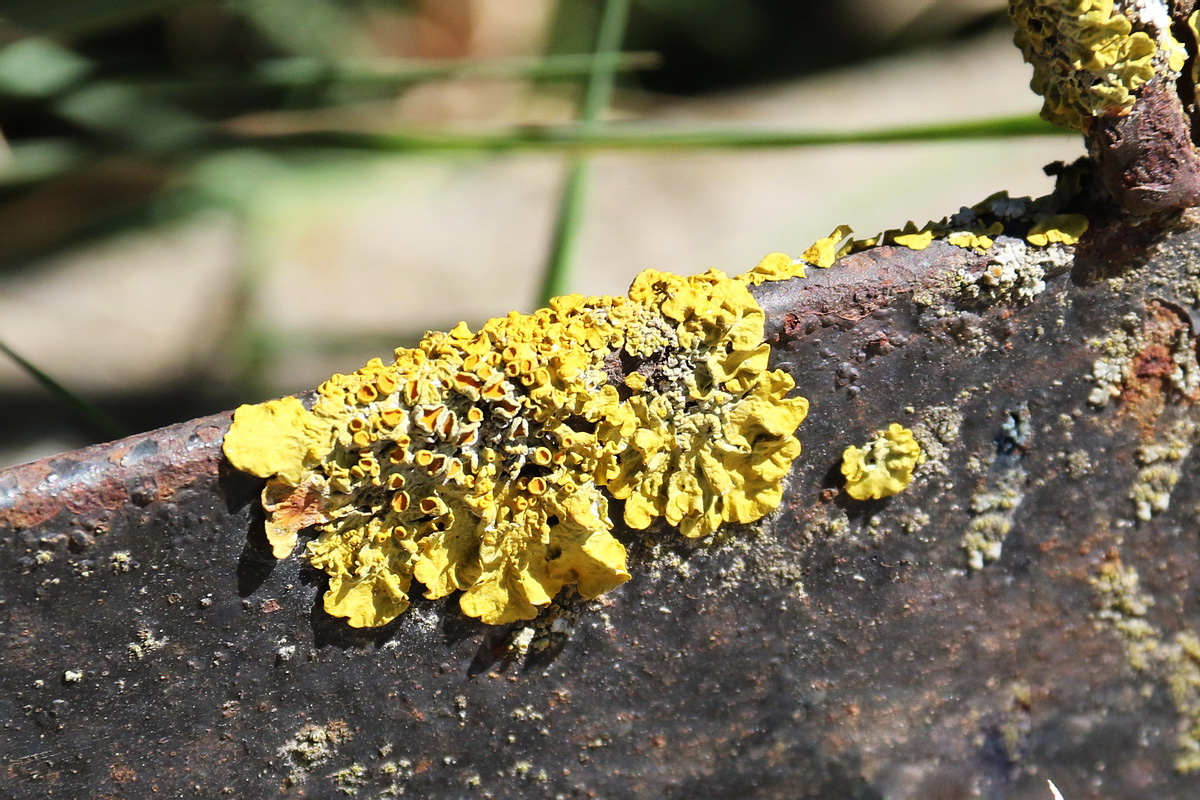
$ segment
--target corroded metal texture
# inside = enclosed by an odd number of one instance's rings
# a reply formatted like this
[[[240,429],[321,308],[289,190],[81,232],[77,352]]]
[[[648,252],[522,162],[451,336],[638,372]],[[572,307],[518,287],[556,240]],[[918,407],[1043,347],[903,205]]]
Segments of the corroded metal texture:
[[[453,602],[422,601],[385,629],[353,630],[319,610],[321,576],[294,558],[275,562],[266,545],[256,498],[260,482],[230,470],[219,450],[225,414],[0,473],[0,761],[0,795],[11,797],[277,796],[630,797],[1046,798],[1048,777],[1070,798],[1191,798],[1200,787],[1187,759],[1200,718],[1200,674],[1186,647],[1200,619],[1193,577],[1200,566],[1200,483],[1189,470],[1197,423],[1196,327],[1200,288],[1200,225],[1194,217],[1103,223],[1098,215],[1073,264],[1025,287],[1028,301],[971,292],[985,258],[937,241],[923,252],[878,247],[800,281],[760,287],[777,361],[813,403],[782,509],[760,525],[722,530],[714,541],[684,541],[671,530],[617,531],[629,548],[632,580],[595,602],[562,601],[530,627],[488,628],[461,616]],[[841,452],[892,421],[915,429],[928,456],[908,491],[887,500],[856,503],[839,491]]]

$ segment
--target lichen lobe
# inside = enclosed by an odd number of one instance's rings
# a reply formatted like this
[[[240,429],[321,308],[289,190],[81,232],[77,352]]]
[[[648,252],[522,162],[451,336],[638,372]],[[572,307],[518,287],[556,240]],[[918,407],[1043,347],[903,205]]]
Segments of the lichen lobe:
[[[717,270],[687,278],[648,269],[636,278],[627,297],[557,297],[547,309],[490,320],[474,333],[463,323],[447,333],[428,333],[415,348],[397,350],[391,365],[375,359],[351,375],[335,375],[320,387],[311,412],[290,398],[238,409],[223,449],[236,468],[269,479],[263,494],[267,535],[277,558],[289,554],[302,528],[314,526],[319,535],[306,546],[309,562],[330,575],[324,610],[358,628],[386,624],[407,609],[413,579],[434,599],[460,592],[461,610],[492,625],[533,618],[566,585],[589,599],[629,580],[624,547],[611,533],[610,500],[623,501],[624,522],[642,530],[659,517],[688,536],[708,536],[724,523],[757,521],[780,504],[782,479],[801,450],[794,432],[808,411],[807,399],[788,396],[795,384],[785,372],[768,369],[763,312],[745,286],[756,278],[730,279]],[[605,360],[614,353],[635,367],[621,386],[612,382]],[[766,280],[794,277],[797,265],[782,263]]]
[[[881,430],[862,448],[850,446],[844,450],[841,471],[846,480],[846,491],[855,500],[876,500],[895,495],[902,491],[912,482],[914,469],[923,461],[923,453],[911,430],[892,422],[886,430]]]

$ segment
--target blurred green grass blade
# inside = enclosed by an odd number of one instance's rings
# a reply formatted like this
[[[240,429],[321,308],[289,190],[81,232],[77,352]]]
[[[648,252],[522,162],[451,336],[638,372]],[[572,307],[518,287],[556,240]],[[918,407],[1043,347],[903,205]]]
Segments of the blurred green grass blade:
[[[354,83],[376,83],[391,84],[432,80],[491,77],[537,79],[578,77],[599,70],[623,71],[652,68],[661,62],[656,53],[642,51],[625,53],[568,54],[555,56],[482,59],[347,59],[332,63],[308,58],[280,59],[263,63],[254,73],[255,78],[266,83],[284,86],[304,85],[320,80]]]
[[[571,264],[583,217],[589,174],[589,166],[581,154],[571,154],[558,211],[550,252],[539,299],[540,305],[546,306],[553,297],[566,294],[570,285]],[[599,62],[590,73],[582,99],[578,129],[585,132],[591,131],[610,102],[616,73],[611,60],[619,52],[627,24],[631,0],[606,0],[602,14],[594,55]]]
[[[587,164],[580,156],[572,156],[569,163],[557,212],[550,250],[538,300],[539,307],[547,307],[551,298],[569,293],[571,261],[582,222],[590,171]]]
[[[129,435],[127,431],[111,417],[95,405],[75,394],[14,351],[6,344],[0,340],[0,351],[20,367],[45,389],[65,402],[84,418],[98,433],[110,438],[119,438]]]
[[[1053,126],[1034,114],[1007,117],[849,131],[752,130],[661,127],[641,124],[610,124],[594,127],[574,125],[531,126],[485,133],[438,130],[419,130],[378,133],[342,131],[318,131],[283,134],[218,134],[214,143],[232,142],[240,145],[282,148],[334,148],[388,152],[465,151],[474,152],[499,152],[519,150],[564,151],[759,149],[866,144],[885,144],[1040,136],[1073,136],[1078,134]]]
[[[240,206],[248,194],[244,189],[270,177],[279,166],[300,168],[354,155],[365,158],[394,153],[460,153],[554,152],[567,153],[634,151],[681,152],[718,149],[759,149],[980,139],[1019,136],[1074,136],[1031,115],[1025,116],[918,126],[850,131],[796,131],[680,128],[632,123],[606,124],[587,129],[574,125],[521,128],[482,133],[427,130],[377,134],[345,131],[322,131],[294,134],[258,135],[205,126],[194,141],[190,129],[159,143],[164,149],[153,154],[178,174],[192,176],[181,185],[195,195],[182,206],[191,209],[208,205]],[[47,190],[110,159],[128,156],[143,164],[147,151],[132,148],[132,142],[112,141],[102,147],[81,147],[73,140],[45,139],[16,144],[0,163],[0,189],[10,193]],[[121,213],[115,222],[88,223],[66,239],[49,245],[50,250],[69,244],[77,245],[145,221],[149,217]],[[210,168],[214,160],[235,165],[213,178]],[[576,177],[563,191],[582,194],[584,179]],[[45,247],[36,252],[21,250],[22,258],[45,254]],[[579,196],[568,202],[566,209],[578,208]],[[232,179],[232,190],[210,191],[227,184]],[[175,217],[177,202],[165,204]],[[561,226],[574,224],[569,216],[563,216]],[[0,257],[0,270],[12,259]],[[562,293],[563,282],[548,291]]]
[[[580,120],[583,127],[590,127],[598,120],[610,103],[616,74],[610,59],[618,54],[624,37],[629,15],[631,0],[606,0],[594,55],[599,63],[590,73],[582,101]]]
[[[275,59],[258,64],[253,71],[243,74],[203,76],[174,80],[146,77],[128,77],[126,82],[144,92],[177,97],[218,92],[242,92],[333,85],[356,87],[376,86],[386,88],[437,80],[477,78],[515,78],[533,80],[576,78],[601,67],[621,72],[656,68],[662,59],[655,53],[642,51],[607,55],[575,54],[555,56],[484,59],[345,59],[332,62],[308,57]]]

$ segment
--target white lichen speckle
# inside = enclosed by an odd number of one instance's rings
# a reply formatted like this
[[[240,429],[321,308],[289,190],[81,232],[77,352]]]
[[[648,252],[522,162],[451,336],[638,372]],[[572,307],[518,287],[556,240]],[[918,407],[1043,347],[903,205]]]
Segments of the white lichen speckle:
[[[968,555],[968,566],[973,570],[980,570],[988,563],[998,560],[1001,556],[1004,542],[1012,528],[1014,515],[1024,499],[1027,472],[1018,465],[1000,472],[992,484],[971,497],[972,518],[962,540],[962,546]]]
[[[164,636],[158,636],[149,627],[137,630],[137,641],[129,643],[126,649],[131,658],[135,660],[141,660],[148,654],[160,649],[168,643],[168,639]]]
[[[1080,449],[1071,452],[1065,455],[1065,464],[1068,475],[1075,479],[1079,479],[1083,478],[1091,473],[1093,469],[1093,465],[1089,453],[1085,450]]]
[[[947,459],[953,446],[960,441],[963,413],[953,406],[935,406],[923,410],[918,421],[912,428],[914,437],[920,446],[925,458],[924,470],[931,474],[948,475]]]
[[[1172,424],[1159,439],[1138,448],[1137,455],[1140,468],[1129,495],[1134,504],[1137,518],[1142,521],[1148,521],[1158,514],[1168,510],[1172,493],[1181,476],[1182,463],[1188,456],[1197,438],[1197,424],[1189,419],[1181,419]]]
[[[961,291],[965,297],[988,302],[1028,302],[1046,289],[1045,277],[1069,266],[1074,256],[1074,248],[1057,243],[1042,247],[1031,247],[1025,241],[1007,238],[1000,241],[989,253],[988,261],[982,272],[977,275],[970,275],[965,272],[960,273]]]
[[[337,746],[349,740],[351,736],[348,726],[343,721],[334,721],[324,725],[309,724],[304,726],[290,739],[278,748],[277,753],[293,765],[293,769],[289,777],[289,783],[295,783],[303,779],[304,775],[328,762],[336,751]]]
[[[1093,364],[1090,377],[1095,386],[1089,394],[1088,403],[1098,408],[1102,408],[1121,394],[1127,375],[1130,371],[1134,356],[1140,348],[1141,343],[1137,333],[1141,326],[1140,316],[1131,312],[1123,317],[1121,329],[1112,331],[1107,337],[1094,339],[1088,345],[1102,354]]]
[[[1114,558],[1105,562],[1098,573],[1090,582],[1099,607],[1095,617],[1103,624],[1111,625],[1122,638],[1130,667],[1138,672],[1150,675],[1166,686],[1177,716],[1177,750],[1174,766],[1181,774],[1192,774],[1200,771],[1200,638],[1190,627],[1179,630],[1170,638],[1146,618],[1154,604],[1153,598],[1141,589],[1137,571]]]

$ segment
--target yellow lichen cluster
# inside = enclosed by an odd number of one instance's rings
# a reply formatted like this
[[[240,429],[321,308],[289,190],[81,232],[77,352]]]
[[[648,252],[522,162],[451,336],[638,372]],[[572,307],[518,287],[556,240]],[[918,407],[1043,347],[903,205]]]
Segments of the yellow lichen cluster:
[[[1037,219],[1026,235],[1026,239],[1029,243],[1039,247],[1043,247],[1057,243],[1067,245],[1072,245],[1076,244],[1089,227],[1089,221],[1085,216],[1078,214],[1057,214],[1046,215]]]
[[[1126,113],[1134,103],[1136,90],[1154,76],[1157,61],[1178,74],[1187,56],[1184,49],[1169,31],[1169,18],[1161,30],[1134,30],[1134,20],[1114,10],[1113,0],[1011,0],[1009,10],[1017,26],[1014,40],[1035,72],[1030,86],[1044,99],[1042,117],[1053,123],[1083,129],[1088,119],[1096,116]]]
[[[876,436],[861,449],[855,446],[848,447],[844,450],[841,471],[846,480],[846,491],[855,500],[867,500],[880,499],[897,494],[911,483],[915,467],[924,460],[922,451],[911,430],[903,427],[897,423],[893,423],[885,430],[877,431]]]
[[[896,244],[915,250],[925,250],[933,241],[944,240],[952,245],[984,254],[994,243],[996,237],[1005,232],[1005,223],[994,218],[989,208],[993,200],[1008,201],[1007,193],[1000,193],[971,208],[965,209],[953,217],[928,222],[920,227],[910,221],[902,229],[885,231],[877,236],[853,241],[849,246],[848,253],[883,244]],[[1037,214],[1025,237],[1028,243],[1041,248],[1054,243],[1074,245],[1088,228],[1088,218],[1079,214]]]
[[[1193,11],[1188,17],[1186,22],[1192,45],[1200,46],[1200,11]],[[1191,72],[1191,76],[1193,84],[1200,83],[1200,58],[1193,61]]]
[[[992,245],[996,236],[1004,232],[1004,224],[997,219],[993,219],[988,206],[990,198],[977,206],[962,209],[958,214],[918,226],[910,220],[901,228],[885,230],[873,236],[850,240],[843,245],[837,257],[881,245],[896,245],[918,251],[926,249],[936,240],[944,240],[955,246],[972,249],[980,253],[987,251]],[[847,225],[838,230],[851,231]]]
[[[852,241],[850,236],[852,229],[847,225],[840,225],[829,236],[819,239],[805,251],[799,259],[794,259],[783,253],[772,253],[767,255],[753,268],[735,279],[750,285],[758,285],[767,281],[777,281],[805,277],[805,266],[828,268],[838,259],[851,252]]]
[[[1033,201],[1029,198],[1010,198],[1006,191],[1000,191],[971,207],[964,207],[957,214],[918,226],[910,220],[902,228],[885,230],[871,237],[855,238],[850,225],[838,225],[829,236],[818,239],[797,259],[780,252],[768,254],[754,268],[734,279],[749,285],[805,277],[805,267],[828,268],[845,256],[883,245],[896,245],[919,251],[927,248],[935,241],[942,240],[958,247],[985,254],[994,244],[995,238],[1006,231],[1006,222],[1013,228],[1026,229],[1025,240],[1034,247],[1047,247],[1054,244],[1074,245],[1089,228],[1087,216],[1074,213],[1057,213],[1054,194]]]
[[[320,535],[307,546],[309,561],[331,576],[324,609],[357,627],[382,626],[407,609],[412,578],[424,585],[426,598],[442,598],[459,590],[462,611],[493,625],[534,617],[567,584],[586,597],[595,597],[628,579],[624,547],[610,534],[609,499],[623,500],[625,523],[643,529],[659,516],[689,536],[707,536],[723,523],[756,521],[780,504],[782,479],[801,448],[793,433],[808,411],[805,398],[787,396],[795,384],[784,372],[768,370],[763,312],[744,284],[715,270],[689,279],[649,270],[636,277],[628,297],[557,297],[547,309],[490,320],[476,333],[462,323],[448,333],[428,333],[416,348],[397,350],[392,365],[376,359],[351,375],[336,375],[320,387],[311,412],[290,398],[238,409],[223,449],[236,468],[269,479],[263,494],[267,535],[278,558],[292,551],[299,529],[315,525]],[[610,379],[618,367],[625,377],[619,385]]]

